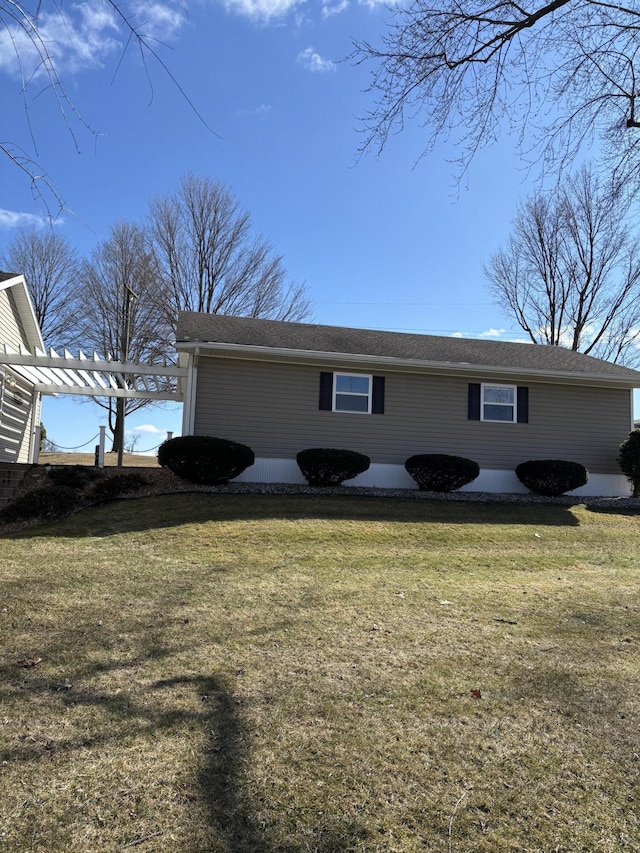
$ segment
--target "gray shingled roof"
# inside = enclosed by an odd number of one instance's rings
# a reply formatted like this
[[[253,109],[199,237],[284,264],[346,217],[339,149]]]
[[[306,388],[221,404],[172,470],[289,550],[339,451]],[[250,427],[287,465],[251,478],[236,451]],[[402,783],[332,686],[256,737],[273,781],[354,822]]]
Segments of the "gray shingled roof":
[[[403,361],[420,361],[435,364],[502,368],[544,373],[553,372],[628,381],[630,386],[640,386],[640,372],[594,358],[562,347],[372,330],[188,312],[181,312],[178,319],[177,344],[210,343],[239,345],[297,351],[368,356]]]

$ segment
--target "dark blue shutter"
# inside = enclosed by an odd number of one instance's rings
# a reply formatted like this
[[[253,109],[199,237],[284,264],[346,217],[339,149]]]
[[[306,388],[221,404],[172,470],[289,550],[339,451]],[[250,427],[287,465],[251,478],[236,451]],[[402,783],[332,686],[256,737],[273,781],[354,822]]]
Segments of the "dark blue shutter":
[[[381,376],[373,376],[372,389],[372,414],[384,414],[385,392],[385,377]]]
[[[481,385],[478,383],[469,383],[468,388],[468,419],[473,420],[481,420]]]
[[[333,406],[333,372],[321,372],[320,375],[319,400],[319,409],[331,411]]]
[[[528,387],[517,387],[517,423],[528,423],[529,395],[529,391]]]

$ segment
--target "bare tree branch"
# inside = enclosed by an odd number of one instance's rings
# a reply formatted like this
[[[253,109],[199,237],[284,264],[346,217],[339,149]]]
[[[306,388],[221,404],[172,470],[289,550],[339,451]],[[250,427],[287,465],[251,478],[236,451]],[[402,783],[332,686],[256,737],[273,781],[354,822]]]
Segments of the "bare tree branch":
[[[407,120],[416,120],[425,130],[423,154],[431,150],[439,139],[452,137],[460,145],[459,166],[463,172],[477,151],[508,131],[522,144],[532,135],[534,139],[533,150],[522,150],[560,169],[570,164],[586,143],[596,138],[603,139],[620,179],[639,170],[636,101],[640,94],[636,85],[640,55],[640,8],[595,0],[555,0],[524,7],[514,0],[415,0],[408,6],[393,6],[390,27],[379,43],[355,42],[352,60],[372,65],[370,90],[375,103],[362,120],[363,141],[361,152],[381,152],[391,135],[402,130]]]

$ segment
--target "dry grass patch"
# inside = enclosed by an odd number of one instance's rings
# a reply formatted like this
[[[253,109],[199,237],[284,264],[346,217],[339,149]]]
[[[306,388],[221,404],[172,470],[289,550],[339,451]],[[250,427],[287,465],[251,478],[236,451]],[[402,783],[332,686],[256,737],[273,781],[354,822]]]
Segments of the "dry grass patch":
[[[42,452],[39,456],[39,465],[74,465],[93,466],[95,461],[95,453],[46,452]],[[158,467],[157,455],[129,454],[123,453],[123,467]],[[104,458],[105,467],[118,466],[118,453],[105,453]]]
[[[545,851],[640,851],[638,725],[640,721],[638,654],[640,539],[637,516],[544,505],[489,505],[379,499],[190,494],[120,503],[89,511],[57,525],[13,533],[2,540],[2,785],[2,842],[9,851],[115,850],[289,853],[352,851]],[[41,656],[39,665],[22,669],[16,661]]]

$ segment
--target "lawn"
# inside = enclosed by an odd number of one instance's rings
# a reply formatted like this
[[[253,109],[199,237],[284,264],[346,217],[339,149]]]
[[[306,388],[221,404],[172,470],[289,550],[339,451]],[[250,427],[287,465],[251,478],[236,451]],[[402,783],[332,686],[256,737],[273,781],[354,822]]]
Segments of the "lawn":
[[[460,853],[640,851],[640,515],[540,504],[479,504],[344,497],[188,494],[123,501],[80,513],[66,521],[7,534],[0,541],[1,728],[0,850],[86,853],[126,850],[143,853],[335,853],[339,851]]]

